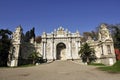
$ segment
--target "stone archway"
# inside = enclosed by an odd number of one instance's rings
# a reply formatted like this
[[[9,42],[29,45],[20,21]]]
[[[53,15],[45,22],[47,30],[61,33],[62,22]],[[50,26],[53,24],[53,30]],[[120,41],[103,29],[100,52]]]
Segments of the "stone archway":
[[[66,45],[63,43],[58,43],[56,47],[56,53],[57,51],[56,55],[56,59],[59,60],[66,60]]]

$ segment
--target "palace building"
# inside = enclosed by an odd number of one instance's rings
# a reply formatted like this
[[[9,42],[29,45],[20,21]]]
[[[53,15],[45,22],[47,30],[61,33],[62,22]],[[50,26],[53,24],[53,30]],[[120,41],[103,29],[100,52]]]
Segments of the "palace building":
[[[74,33],[72,33],[66,29],[66,31],[63,27],[59,27],[56,31],[56,29],[52,32],[51,33],[47,33],[43,32],[42,37],[41,35],[42,39],[41,43],[36,43],[33,38],[31,39],[30,44],[24,43],[22,40],[22,29],[19,25],[19,27],[17,27],[15,32],[13,32],[12,39],[12,46],[10,50],[8,65],[9,66],[18,66],[19,61],[18,58],[27,59],[29,54],[34,50],[37,52],[39,52],[39,54],[43,56],[43,59],[50,60],[54,60],[52,61],[59,60],[81,60],[80,57],[81,56],[77,53],[80,51],[82,43],[83,44],[85,43],[81,41],[81,39],[82,37],[78,31],[77,31]],[[99,30],[98,34],[98,40],[95,41],[90,37],[89,36],[87,41],[86,41],[91,47],[95,49],[95,54],[97,58],[96,62],[98,63],[102,63],[108,65],[113,65],[116,61],[114,50],[114,47],[113,40],[106,25],[104,24],[102,24]]]

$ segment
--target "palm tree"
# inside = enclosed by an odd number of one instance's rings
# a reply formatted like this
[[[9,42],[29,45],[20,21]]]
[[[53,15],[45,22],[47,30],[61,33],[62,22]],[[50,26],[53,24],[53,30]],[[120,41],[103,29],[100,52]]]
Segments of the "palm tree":
[[[35,64],[36,61],[39,57],[39,53],[37,52],[32,52],[29,56],[30,59],[32,59],[32,63]]]
[[[80,56],[81,54],[80,58],[81,57],[83,62],[87,62],[87,64],[92,63],[90,62],[95,61],[96,58],[94,49],[89,46],[88,43],[84,43],[86,44],[83,44],[80,51],[79,52]]]

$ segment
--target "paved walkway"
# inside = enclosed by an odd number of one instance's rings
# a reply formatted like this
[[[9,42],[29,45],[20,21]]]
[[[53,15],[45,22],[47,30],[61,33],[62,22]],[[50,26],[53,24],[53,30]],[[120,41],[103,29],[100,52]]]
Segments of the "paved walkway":
[[[120,74],[112,74],[102,71],[97,70],[96,67],[92,66],[81,65],[73,62],[71,61],[55,61],[55,62],[47,64],[43,64],[38,66],[31,67],[17,68],[0,68],[0,80],[120,80]]]

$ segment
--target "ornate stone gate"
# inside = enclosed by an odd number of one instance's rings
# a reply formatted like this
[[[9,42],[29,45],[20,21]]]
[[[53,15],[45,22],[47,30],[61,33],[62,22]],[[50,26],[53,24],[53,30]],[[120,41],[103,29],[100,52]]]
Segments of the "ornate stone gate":
[[[42,49],[41,53],[42,53],[44,59],[45,59],[52,60],[50,59],[57,60],[62,60],[75,59],[79,59],[78,52],[80,49],[81,37],[78,31],[75,32],[77,33],[71,33],[66,29],[65,31],[64,28],[61,27],[56,30],[53,31],[55,32],[47,33],[44,32],[42,36]]]
[[[29,54],[30,54],[30,50],[33,51],[34,51],[33,49],[38,52],[43,56],[43,59],[52,60],[73,60],[80,59],[80,56],[78,54],[79,51],[82,43],[83,44],[85,43],[81,41],[82,36],[80,35],[78,31],[77,31],[74,33],[72,33],[66,29],[65,31],[64,28],[60,27],[56,30],[56,28],[53,32],[49,33],[45,33],[45,31],[42,36],[42,42],[40,43],[35,43],[33,38],[31,42],[30,41],[31,46],[27,45],[26,44],[25,47],[23,47],[20,46],[23,45],[22,38],[22,29],[20,25],[19,27],[17,27],[15,32],[13,32],[12,39],[12,45],[10,51],[8,63],[8,66],[17,66],[18,64],[18,58],[21,57],[23,59],[27,59]],[[86,41],[91,47],[95,49],[95,54],[97,58],[97,63],[102,63],[108,65],[113,65],[116,61],[115,57],[114,48],[113,40],[106,25],[104,24],[102,24],[99,30],[98,34],[98,40],[95,41],[90,37],[89,36],[87,41]],[[26,50],[23,48],[28,48],[27,51],[29,48],[29,52],[25,51]]]

